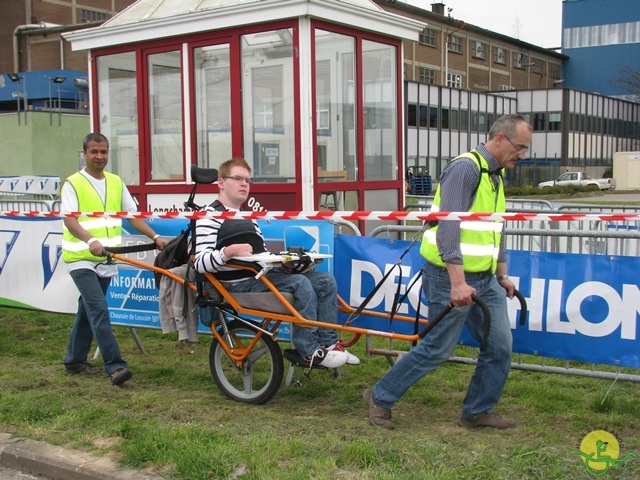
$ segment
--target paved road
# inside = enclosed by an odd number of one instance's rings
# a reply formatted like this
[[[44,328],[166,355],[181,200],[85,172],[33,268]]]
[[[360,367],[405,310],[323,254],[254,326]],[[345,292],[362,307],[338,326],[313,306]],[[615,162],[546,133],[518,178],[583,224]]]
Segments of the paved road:
[[[7,433],[0,433],[0,480],[163,480],[160,476],[140,472],[133,469],[123,469],[107,458],[94,457],[86,453],[52,445],[42,442],[12,436]]]
[[[20,471],[13,469],[5,467],[0,464],[0,479],[3,480],[49,480],[48,478],[41,475],[37,475],[28,473],[24,473]]]

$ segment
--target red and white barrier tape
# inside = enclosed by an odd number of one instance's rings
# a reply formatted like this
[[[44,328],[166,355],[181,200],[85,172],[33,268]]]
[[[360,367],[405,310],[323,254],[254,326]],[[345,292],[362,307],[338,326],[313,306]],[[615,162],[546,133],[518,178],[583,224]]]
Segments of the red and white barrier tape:
[[[402,221],[415,220],[419,221],[450,220],[475,221],[493,221],[497,220],[514,221],[546,220],[551,221],[633,221],[640,220],[640,213],[611,213],[607,214],[579,213],[528,213],[524,212],[512,213],[430,212],[404,211],[282,211],[202,212],[138,212],[134,213],[122,212],[76,212],[68,213],[31,211],[33,212],[6,211],[0,212],[0,216],[9,217],[76,217],[109,217],[133,219],[139,218],[146,219],[193,219],[210,218],[227,219],[231,218],[256,219],[315,220],[336,220],[340,219],[352,221],[368,220],[385,221]]]

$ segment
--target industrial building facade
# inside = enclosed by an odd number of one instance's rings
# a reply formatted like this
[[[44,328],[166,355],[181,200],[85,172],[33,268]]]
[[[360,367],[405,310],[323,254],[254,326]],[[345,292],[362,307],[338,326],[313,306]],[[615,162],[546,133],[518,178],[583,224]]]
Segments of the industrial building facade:
[[[636,76],[634,89],[628,90],[623,80],[640,72],[640,7],[637,0],[564,0],[562,4],[563,19],[562,52],[568,57],[564,67],[566,84],[575,89],[592,92],[597,92],[603,95],[639,102],[640,84]]]

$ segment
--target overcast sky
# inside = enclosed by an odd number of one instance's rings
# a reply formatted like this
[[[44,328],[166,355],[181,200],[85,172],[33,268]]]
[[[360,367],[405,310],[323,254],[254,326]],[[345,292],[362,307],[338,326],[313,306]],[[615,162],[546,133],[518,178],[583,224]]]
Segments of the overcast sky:
[[[452,8],[450,14],[455,18],[480,27],[506,35],[546,48],[561,47],[562,0],[441,0],[445,5],[445,15],[448,9]],[[436,0],[396,0],[400,2],[405,2],[431,12],[431,5]]]

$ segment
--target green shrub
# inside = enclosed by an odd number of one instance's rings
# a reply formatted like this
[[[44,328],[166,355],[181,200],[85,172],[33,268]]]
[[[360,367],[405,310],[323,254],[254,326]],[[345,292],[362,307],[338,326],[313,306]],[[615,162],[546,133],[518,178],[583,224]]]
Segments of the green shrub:
[[[542,188],[535,187],[531,184],[527,184],[517,187],[505,187],[505,193],[507,197],[515,197],[547,195],[571,195],[579,193],[599,191],[598,187],[593,185],[589,186],[568,185],[564,186],[557,186]]]

